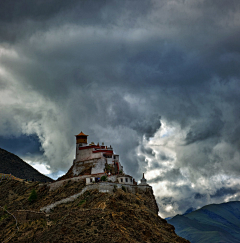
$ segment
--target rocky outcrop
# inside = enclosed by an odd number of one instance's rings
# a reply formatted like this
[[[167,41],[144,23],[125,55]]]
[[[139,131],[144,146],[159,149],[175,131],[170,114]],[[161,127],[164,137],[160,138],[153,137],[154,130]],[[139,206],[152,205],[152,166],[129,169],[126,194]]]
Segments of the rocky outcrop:
[[[64,180],[75,177],[82,175],[90,175],[94,164],[93,162],[85,162],[87,163],[81,162],[77,162],[72,165],[66,174],[61,177],[58,178],[58,180]]]
[[[104,171],[105,165],[107,161],[106,158],[99,158],[97,159],[91,159],[84,161],[80,161],[74,162],[66,174],[59,178],[57,179],[59,180],[63,180],[75,177],[84,175],[88,175],[95,174],[104,173]]]

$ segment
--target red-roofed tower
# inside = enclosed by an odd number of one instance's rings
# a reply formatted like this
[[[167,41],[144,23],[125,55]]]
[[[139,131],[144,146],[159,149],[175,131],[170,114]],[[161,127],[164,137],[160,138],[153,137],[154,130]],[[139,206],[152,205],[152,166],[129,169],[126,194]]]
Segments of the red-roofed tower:
[[[87,136],[89,136],[85,134],[81,131],[78,135],[74,135],[76,136],[76,144],[80,144],[78,145],[83,146],[87,145]]]

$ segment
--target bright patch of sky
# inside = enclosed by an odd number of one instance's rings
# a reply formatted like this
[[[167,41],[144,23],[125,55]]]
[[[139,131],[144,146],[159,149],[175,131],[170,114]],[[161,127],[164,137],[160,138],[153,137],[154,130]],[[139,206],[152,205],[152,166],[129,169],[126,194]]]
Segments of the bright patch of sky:
[[[31,161],[25,161],[28,163],[34,168],[40,172],[41,173],[55,180],[64,175],[66,173],[63,171],[59,171],[55,173],[51,173],[53,172],[49,169],[51,168],[45,164],[35,163],[37,162],[32,163]]]
[[[28,163],[34,168],[40,172],[41,173],[45,175],[49,175],[51,172],[48,166],[44,164],[37,163],[33,163],[30,161],[25,161]]]

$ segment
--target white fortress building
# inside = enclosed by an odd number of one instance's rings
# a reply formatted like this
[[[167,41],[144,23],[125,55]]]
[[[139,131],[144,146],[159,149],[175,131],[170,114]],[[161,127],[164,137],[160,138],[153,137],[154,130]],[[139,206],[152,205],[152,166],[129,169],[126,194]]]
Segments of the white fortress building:
[[[134,193],[146,193],[152,201],[153,212],[158,213],[158,207],[154,198],[152,187],[149,185],[144,177],[144,173],[139,185],[138,186],[133,177],[124,173],[123,168],[119,160],[119,155],[114,154],[113,149],[110,144],[109,148],[103,144],[101,145],[92,143],[88,144],[87,139],[88,136],[82,132],[76,136],[76,155],[73,164],[67,173],[56,181],[48,184],[49,190],[52,191],[64,185],[70,181],[78,181],[85,180],[86,186],[79,192],[67,198],[55,202],[40,209],[40,211],[51,212],[57,205],[75,200],[86,191],[91,190],[97,190],[103,193],[111,193],[119,189]]]
[[[80,175],[81,173],[85,175],[92,175],[109,173],[114,175],[119,174],[123,174],[123,168],[119,160],[119,155],[114,154],[112,146],[99,145],[99,144],[95,145],[93,142],[89,144],[87,142],[87,136],[82,132],[76,135],[76,154],[75,158],[73,162],[73,172],[74,176]]]
[[[74,161],[73,159],[73,164],[67,173],[62,177],[58,179],[63,180],[73,178],[86,179],[86,185],[92,184],[103,180],[103,179],[109,182],[122,184],[127,185],[137,185],[133,177],[124,173],[123,168],[119,160],[119,155],[113,153],[113,149],[110,144],[110,146],[95,144],[93,142],[89,144],[87,140],[88,135],[84,134],[82,131],[77,135],[75,135],[76,139],[76,153]],[[146,180],[143,175],[140,185],[147,185]]]

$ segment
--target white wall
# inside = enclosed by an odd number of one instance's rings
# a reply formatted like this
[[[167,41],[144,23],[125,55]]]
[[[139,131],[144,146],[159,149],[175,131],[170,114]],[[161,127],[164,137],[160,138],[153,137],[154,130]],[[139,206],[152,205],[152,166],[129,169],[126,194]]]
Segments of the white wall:
[[[85,168],[85,166],[76,165],[76,163],[73,167],[73,171],[72,169],[74,176],[75,176],[80,174]]]
[[[77,147],[76,161],[86,160],[87,159],[91,159],[92,149],[92,148],[82,150],[78,150],[78,149]]]
[[[125,172],[123,170],[123,167],[120,162],[118,162],[119,164],[119,171]]]
[[[113,164],[113,159],[111,158],[107,158],[107,163],[109,164]]]
[[[106,161],[104,157],[96,161],[96,163],[92,169],[91,174],[93,174],[104,173],[105,165]]]
[[[100,158],[102,157],[102,153],[101,152],[99,153],[92,153],[93,149],[94,148],[91,148],[80,150],[77,148],[76,154],[76,158],[75,162],[78,161],[88,160],[96,158]]]
[[[126,184],[133,185],[133,179],[129,177],[127,177],[121,176],[123,177],[118,177],[118,182],[122,184]]]
[[[90,177],[86,178],[86,185],[91,184],[95,182],[95,177]]]

